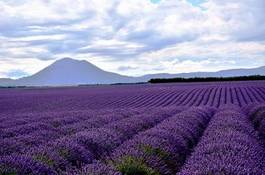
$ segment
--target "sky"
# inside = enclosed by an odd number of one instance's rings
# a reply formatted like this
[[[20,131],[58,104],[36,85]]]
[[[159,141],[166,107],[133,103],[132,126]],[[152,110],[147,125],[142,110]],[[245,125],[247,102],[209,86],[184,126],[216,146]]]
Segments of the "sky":
[[[105,70],[127,75],[136,76],[152,73],[175,73],[201,71],[215,71],[234,68],[251,68],[265,65],[265,0],[259,0],[127,0],[74,0],[18,0],[0,0],[0,78],[17,78],[33,74],[63,57],[70,57],[80,60],[86,60]]]

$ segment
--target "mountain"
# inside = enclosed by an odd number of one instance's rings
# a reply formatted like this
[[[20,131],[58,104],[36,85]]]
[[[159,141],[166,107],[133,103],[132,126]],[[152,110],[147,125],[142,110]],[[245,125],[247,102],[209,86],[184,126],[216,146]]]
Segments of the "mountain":
[[[101,69],[86,61],[82,61],[76,60],[69,58],[64,58],[55,62],[42,70],[31,76],[12,81],[10,85],[21,86],[53,86],[66,85],[89,84],[103,84],[120,83],[120,82],[124,83],[128,83],[133,82],[133,77],[123,76],[118,74],[105,71]]]
[[[236,69],[226,70],[215,72],[194,72],[190,73],[170,74],[150,74],[139,77],[134,77],[126,76],[115,73],[105,71],[86,61],[82,61],[76,60],[69,58],[64,58],[54,62],[54,63],[33,75],[15,80],[9,79],[0,79],[0,86],[58,86],[67,85],[90,84],[104,84],[123,83],[127,83],[146,82],[153,78],[167,78],[182,77],[186,78],[195,77],[225,77],[236,76],[259,75],[265,75],[265,66],[257,68],[249,69]]]
[[[237,69],[223,70],[215,72],[194,72],[188,73],[170,74],[164,74],[166,73],[160,74],[150,74],[139,77],[142,81],[147,81],[153,78],[171,78],[180,77],[184,78],[201,77],[227,77],[240,76],[259,75],[265,75],[265,66],[262,66],[262,67],[247,69]]]
[[[6,86],[13,83],[14,80],[15,82],[15,80],[8,78],[0,78],[0,86]]]

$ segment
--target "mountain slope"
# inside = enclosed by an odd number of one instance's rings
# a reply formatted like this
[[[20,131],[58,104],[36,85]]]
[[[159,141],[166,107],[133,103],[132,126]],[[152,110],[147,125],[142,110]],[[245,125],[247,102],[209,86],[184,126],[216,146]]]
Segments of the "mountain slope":
[[[45,68],[39,72],[31,76],[19,79],[15,83],[16,85],[39,86],[50,86],[65,85],[88,84],[103,84],[120,83],[118,82],[126,83],[133,82],[133,79],[131,77],[123,76],[118,74],[105,71],[101,69],[86,61],[80,61],[69,58],[65,58],[60,60]]]
[[[235,69],[225,70],[214,72],[194,72],[188,73],[170,74],[150,74],[139,77],[139,81],[147,81],[153,78],[171,78],[180,77],[184,78],[201,77],[227,77],[240,76],[259,75],[265,75],[265,66],[262,66],[262,67],[247,69]]]
[[[26,77],[15,80],[9,79],[0,79],[0,86],[58,86],[67,85],[90,84],[104,84],[123,83],[127,83],[146,82],[153,78],[167,78],[182,77],[186,78],[195,77],[227,77],[236,76],[259,75],[265,75],[265,66],[257,68],[249,69],[236,69],[226,70],[215,72],[194,72],[190,73],[170,74],[150,74],[139,77],[133,77],[125,76],[115,73],[105,71],[86,61],[82,61],[76,60],[69,58],[64,58],[57,61],[35,74],[31,76]]]
[[[8,85],[13,83],[15,80],[8,78],[0,78],[0,86],[8,86]]]

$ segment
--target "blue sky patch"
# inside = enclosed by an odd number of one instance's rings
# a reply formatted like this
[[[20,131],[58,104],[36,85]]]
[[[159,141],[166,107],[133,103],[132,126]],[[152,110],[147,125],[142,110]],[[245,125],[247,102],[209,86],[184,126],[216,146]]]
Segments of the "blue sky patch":
[[[21,70],[12,70],[8,72],[7,73],[7,77],[14,78],[19,78],[24,77],[29,75],[25,72]]]
[[[186,0],[194,6],[199,6],[204,2],[207,0]]]
[[[162,0],[149,0],[153,3],[155,3],[155,4],[160,2]]]

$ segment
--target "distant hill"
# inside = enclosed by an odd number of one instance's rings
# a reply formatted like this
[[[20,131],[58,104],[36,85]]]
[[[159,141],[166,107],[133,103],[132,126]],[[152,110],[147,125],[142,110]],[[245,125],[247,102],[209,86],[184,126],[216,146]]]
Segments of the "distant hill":
[[[158,78],[172,78],[179,77],[183,78],[202,77],[237,77],[241,76],[260,75],[265,75],[265,66],[263,66],[261,67],[249,69],[235,69],[225,70],[214,72],[194,72],[188,73],[170,74],[163,73],[161,74],[151,74],[140,77],[142,81],[147,81],[151,79]]]
[[[64,58],[54,62],[54,63],[33,75],[15,80],[9,79],[0,79],[0,86],[56,86],[69,85],[92,84],[103,84],[126,83],[147,82],[151,79],[158,78],[168,78],[181,77],[185,78],[198,77],[226,77],[237,76],[260,75],[265,75],[265,66],[257,68],[249,69],[240,69],[226,70],[215,72],[195,72],[191,73],[169,74],[150,74],[139,77],[134,77],[126,76],[115,73],[105,71],[90,63],[86,61],[81,61],[70,58]]]
[[[15,81],[17,81],[9,78],[0,78],[0,87],[3,86],[7,86],[15,84]]]

